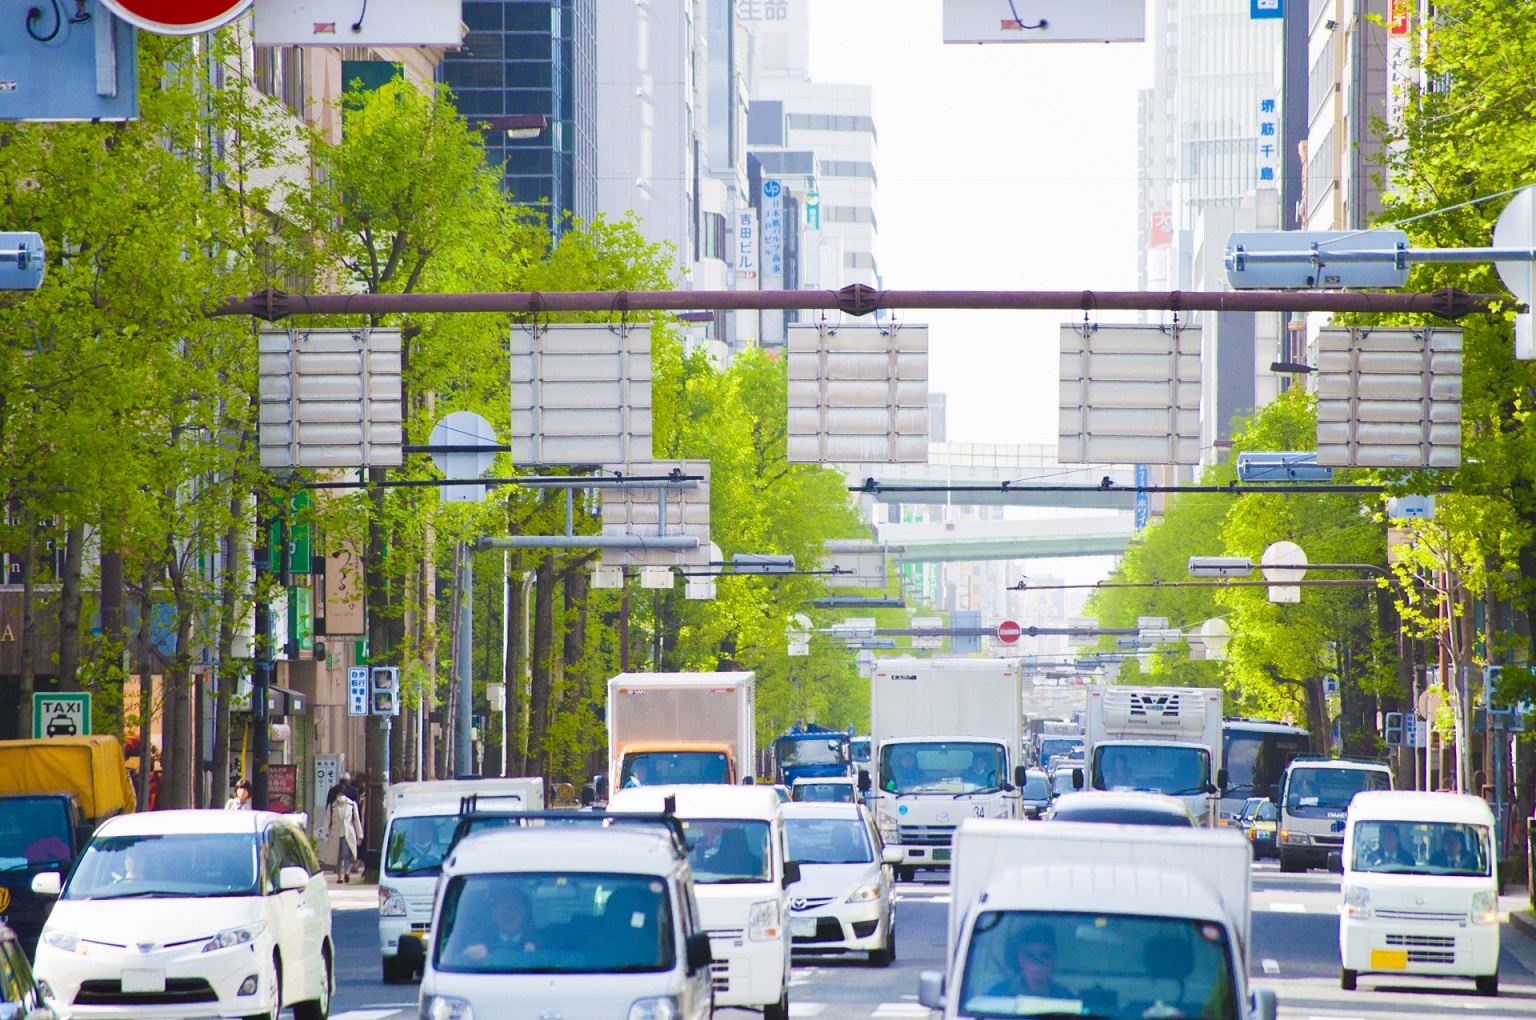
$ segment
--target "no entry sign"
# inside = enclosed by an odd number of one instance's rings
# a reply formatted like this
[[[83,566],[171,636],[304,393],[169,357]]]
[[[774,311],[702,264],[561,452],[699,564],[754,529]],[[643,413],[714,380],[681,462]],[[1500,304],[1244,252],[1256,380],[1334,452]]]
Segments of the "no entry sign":
[[[1012,644],[1018,641],[1022,632],[1020,625],[1016,621],[1004,620],[996,627],[996,636],[998,640],[1006,644]]]
[[[213,31],[231,22],[251,6],[252,0],[100,0],[103,4],[117,16],[143,30],[157,34],[183,36]]]

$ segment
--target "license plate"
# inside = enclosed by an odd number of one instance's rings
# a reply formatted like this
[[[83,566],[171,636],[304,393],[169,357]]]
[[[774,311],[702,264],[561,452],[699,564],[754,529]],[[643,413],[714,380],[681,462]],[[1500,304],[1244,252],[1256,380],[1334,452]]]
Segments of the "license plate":
[[[1371,968],[1379,970],[1402,970],[1407,968],[1407,950],[1394,950],[1372,949],[1371,954]]]
[[[936,861],[948,861],[951,857],[951,849],[947,848],[933,850],[932,859]]]
[[[121,991],[125,993],[164,992],[166,985],[166,971],[162,968],[124,968],[121,973]]]
[[[815,936],[817,929],[817,921],[813,918],[791,918],[789,924],[791,937],[804,937]]]

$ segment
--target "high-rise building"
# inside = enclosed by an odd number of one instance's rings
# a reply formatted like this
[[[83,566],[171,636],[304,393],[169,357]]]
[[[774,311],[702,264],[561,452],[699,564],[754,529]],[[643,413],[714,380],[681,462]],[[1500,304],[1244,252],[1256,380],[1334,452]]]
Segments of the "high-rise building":
[[[598,210],[597,179],[598,165],[595,86],[597,53],[596,0],[464,0],[462,17],[469,31],[460,50],[448,53],[439,68],[439,79],[452,89],[458,109],[472,120],[483,123],[488,161],[503,166],[504,186],[516,200],[545,212],[558,232],[563,216],[590,219]],[[508,118],[543,117],[535,137],[513,137],[504,124]]]

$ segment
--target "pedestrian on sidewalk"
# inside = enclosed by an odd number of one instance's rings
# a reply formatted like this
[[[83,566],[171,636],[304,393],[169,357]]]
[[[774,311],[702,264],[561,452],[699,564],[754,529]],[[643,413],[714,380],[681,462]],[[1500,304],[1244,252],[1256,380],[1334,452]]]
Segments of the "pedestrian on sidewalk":
[[[237,782],[232,796],[224,806],[224,810],[251,810],[252,783],[247,779],[242,779]]]
[[[329,806],[319,833],[320,844],[319,855],[324,864],[336,867],[338,882],[349,883],[351,870],[362,840],[362,829],[357,804],[348,794],[344,783],[337,783],[328,796]]]

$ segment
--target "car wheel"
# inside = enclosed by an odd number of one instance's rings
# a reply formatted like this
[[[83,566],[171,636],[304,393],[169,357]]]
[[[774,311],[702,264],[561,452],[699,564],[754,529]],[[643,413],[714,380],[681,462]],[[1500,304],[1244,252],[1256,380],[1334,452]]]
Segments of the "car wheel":
[[[1497,971],[1493,974],[1479,976],[1475,978],[1476,987],[1479,994],[1486,996],[1497,996],[1499,992],[1499,977]]]
[[[1340,985],[1342,990],[1353,991],[1357,988],[1358,971],[1345,968],[1340,970]]]
[[[765,1005],[763,1009],[763,1020],[789,1020],[789,998],[787,984],[782,992],[781,997],[777,1003]]]
[[[1304,866],[1299,860],[1287,855],[1282,851],[1279,855],[1279,859],[1280,871],[1284,873],[1300,873],[1306,870]]]
[[[266,1013],[249,1015],[245,1020],[279,1020],[282,1009],[282,979],[281,970],[274,958],[272,981],[274,991],[272,1008]]]
[[[328,945],[323,951],[324,974],[319,996],[315,999],[297,1003],[293,1007],[294,1020],[327,1020],[330,1006],[333,978],[333,967],[330,949]]]
[[[869,951],[868,958],[868,965],[877,968],[889,967],[895,958],[895,937],[894,928],[889,928],[886,943],[882,948]]]
[[[382,979],[384,984],[394,984],[406,982],[410,978],[412,973],[402,962],[398,956],[392,957],[382,957]]]

